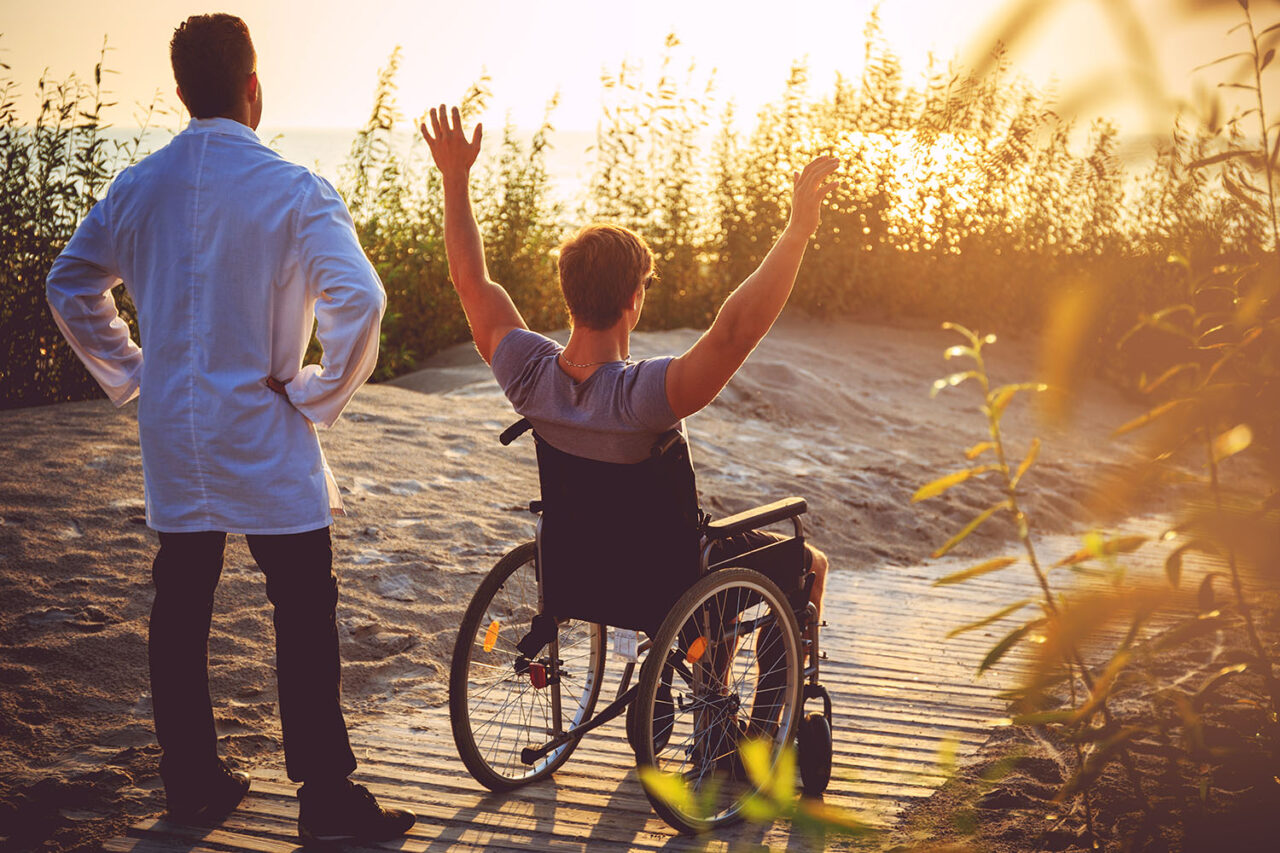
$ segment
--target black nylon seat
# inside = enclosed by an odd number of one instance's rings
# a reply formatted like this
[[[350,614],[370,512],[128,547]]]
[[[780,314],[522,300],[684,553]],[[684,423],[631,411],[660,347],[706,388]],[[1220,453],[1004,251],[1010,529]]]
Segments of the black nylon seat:
[[[695,480],[686,442],[674,430],[661,439],[650,459],[634,464],[600,462],[561,452],[535,433],[542,496],[538,562],[542,575],[543,613],[558,618],[570,618],[645,631],[651,637],[681,594],[698,580],[701,528]]]

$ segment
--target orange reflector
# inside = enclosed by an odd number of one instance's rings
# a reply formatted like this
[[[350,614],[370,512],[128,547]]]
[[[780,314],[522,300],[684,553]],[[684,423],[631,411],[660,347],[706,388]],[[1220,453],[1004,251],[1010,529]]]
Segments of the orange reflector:
[[[500,629],[500,620],[493,620],[489,626],[486,632],[483,644],[483,650],[491,653],[496,643]]]
[[[692,643],[686,655],[686,660],[690,663],[695,663],[699,661],[706,651],[708,643],[704,637],[699,636]]]

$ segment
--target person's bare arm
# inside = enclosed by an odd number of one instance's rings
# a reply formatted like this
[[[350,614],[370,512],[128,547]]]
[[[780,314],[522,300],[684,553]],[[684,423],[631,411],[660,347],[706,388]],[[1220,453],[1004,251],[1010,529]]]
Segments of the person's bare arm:
[[[837,182],[828,179],[840,163],[836,157],[819,157],[809,163],[802,172],[794,173],[793,204],[788,225],[760,265],[725,301],[711,326],[688,351],[670,362],[666,378],[666,394],[674,414],[680,418],[693,414],[709,404],[723,388],[776,321],[790,294],[807,244],[820,222],[821,203]]]
[[[455,107],[448,114],[444,104],[430,110],[430,130],[425,122],[420,130],[442,175],[445,203],[445,244],[450,275],[469,323],[477,350],[487,364],[501,339],[513,329],[528,327],[505,289],[489,278],[480,231],[474,216],[469,195],[470,170],[480,149],[482,126],[478,123],[469,141],[463,131],[459,109]]]

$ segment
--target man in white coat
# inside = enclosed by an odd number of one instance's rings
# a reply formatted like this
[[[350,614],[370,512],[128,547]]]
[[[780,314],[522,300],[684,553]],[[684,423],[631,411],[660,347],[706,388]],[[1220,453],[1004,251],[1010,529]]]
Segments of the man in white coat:
[[[348,780],[355,767],[340,703],[340,667],[329,525],[342,502],[317,440],[316,427],[330,427],[375,366],[386,294],[360,247],[348,212],[331,184],[269,150],[255,135],[264,103],[254,49],[245,22],[228,14],[191,17],[176,29],[170,47],[178,94],[193,119],[167,146],[117,176],[105,198],[93,207],[49,272],[46,289],[53,315],[69,342],[116,406],[137,398],[148,524],[159,533],[149,645],[153,707],[167,806],[175,819],[207,823],[229,814],[249,788],[248,776],[232,772],[218,756],[207,674],[208,634],[227,532],[243,534],[266,580],[276,633],[279,698],[287,773],[300,787],[299,833],[305,840],[386,839],[404,833],[415,821],[411,812],[381,808],[366,789]],[[136,305],[143,347],[132,341],[110,292],[122,280]],[[321,364],[302,365],[314,319],[323,354]]]

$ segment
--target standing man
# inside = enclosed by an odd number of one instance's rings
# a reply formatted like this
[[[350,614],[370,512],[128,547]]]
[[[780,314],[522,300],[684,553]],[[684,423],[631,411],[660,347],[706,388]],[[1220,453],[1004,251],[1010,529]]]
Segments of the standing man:
[[[231,15],[192,16],[176,29],[169,48],[180,99],[193,117],[188,127],[165,147],[119,175],[76,232],[48,275],[47,292],[53,315],[69,342],[116,406],[137,398],[148,524],[159,533],[149,644],[154,715],[168,810],[175,820],[212,823],[233,810],[250,787],[246,774],[232,772],[218,756],[207,674],[208,634],[227,533],[245,534],[274,608],[279,698],[287,773],[300,787],[299,835],[306,840],[387,839],[404,833],[416,820],[410,812],[381,808],[366,789],[347,780],[356,767],[340,704],[340,667],[329,525],[342,504],[314,428],[331,426],[375,366],[385,294],[360,246],[344,203],[329,183],[269,150],[255,135],[264,104],[254,48],[245,22]],[[143,347],[133,342],[109,291],[123,280],[137,308]],[[323,353],[321,364],[302,365],[314,318]]]

